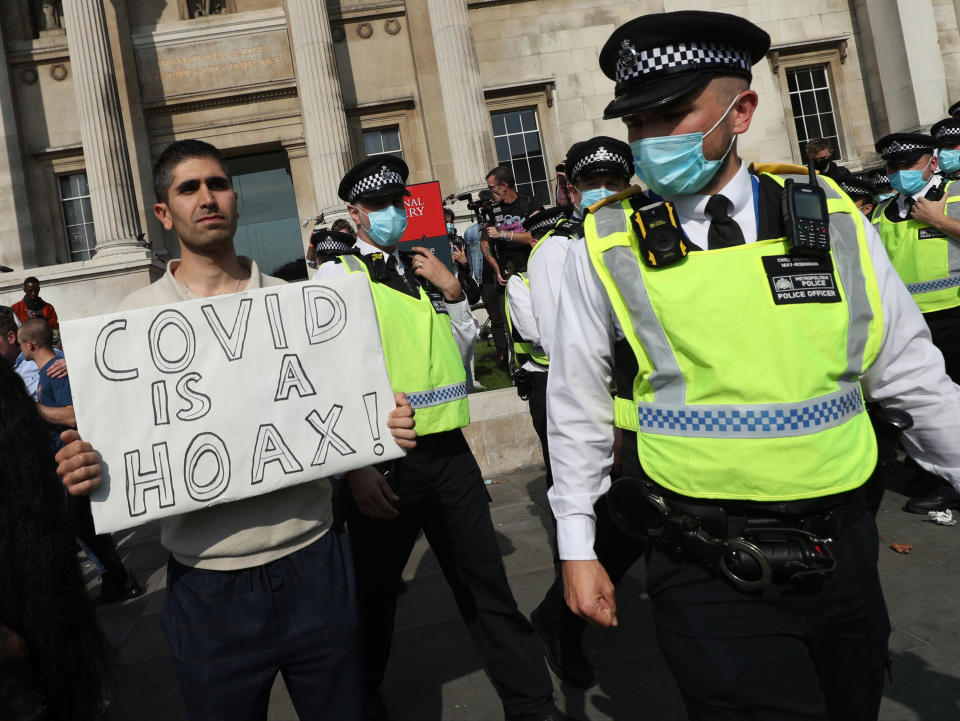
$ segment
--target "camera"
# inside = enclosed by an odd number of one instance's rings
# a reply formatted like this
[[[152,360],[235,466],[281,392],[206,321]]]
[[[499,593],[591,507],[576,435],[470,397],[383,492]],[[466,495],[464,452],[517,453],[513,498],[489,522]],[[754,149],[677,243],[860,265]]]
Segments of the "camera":
[[[478,200],[474,201],[472,193],[464,193],[457,196],[458,200],[467,202],[467,208],[474,213],[475,221],[482,225],[495,225],[495,205],[491,192],[485,189],[478,192]]]

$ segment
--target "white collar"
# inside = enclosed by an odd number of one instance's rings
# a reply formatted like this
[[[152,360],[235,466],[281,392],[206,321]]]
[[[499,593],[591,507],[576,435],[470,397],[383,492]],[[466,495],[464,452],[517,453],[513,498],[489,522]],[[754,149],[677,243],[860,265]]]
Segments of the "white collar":
[[[942,178],[938,173],[934,173],[931,178],[924,186],[921,190],[909,197],[915,201],[926,196],[927,192],[932,188],[940,185]],[[896,197],[899,214],[901,218],[907,217],[909,210],[906,199],[902,194],[898,194]]]
[[[715,194],[723,194],[733,205],[729,213],[732,218],[753,203],[753,187],[747,168],[747,164],[740,160],[740,166],[737,172],[724,187]],[[705,208],[712,195],[702,194],[670,196],[663,196],[675,206],[678,214],[682,220],[703,220],[707,218]]]

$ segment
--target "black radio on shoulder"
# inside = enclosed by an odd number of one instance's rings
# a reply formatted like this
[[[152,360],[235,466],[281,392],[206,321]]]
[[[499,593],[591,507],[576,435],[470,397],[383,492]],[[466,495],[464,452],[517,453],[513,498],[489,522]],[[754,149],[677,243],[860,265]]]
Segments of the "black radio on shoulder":
[[[651,267],[662,268],[683,260],[690,251],[690,245],[678,221],[674,207],[669,201],[661,201],[638,208],[631,216],[631,222],[634,231],[639,240],[642,259],[645,264]]]
[[[794,253],[809,256],[825,256],[830,250],[829,218],[825,193],[818,183],[812,159],[809,164],[809,183],[799,183],[790,178],[785,181],[783,199],[783,212],[786,234]]]

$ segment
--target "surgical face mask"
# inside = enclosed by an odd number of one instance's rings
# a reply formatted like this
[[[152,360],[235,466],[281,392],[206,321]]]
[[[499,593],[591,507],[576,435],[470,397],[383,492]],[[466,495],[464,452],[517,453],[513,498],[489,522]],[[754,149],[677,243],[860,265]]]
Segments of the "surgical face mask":
[[[937,155],[939,168],[946,174],[952,174],[960,171],[960,150],[940,149]]]
[[[702,144],[705,137],[715,130],[726,117],[739,98],[738,94],[715,124],[705,133],[699,132],[670,136],[661,136],[643,139],[629,143],[633,153],[636,175],[656,193],[663,196],[690,195],[698,192],[710,181],[719,169],[732,148],[736,136],[732,137],[727,149],[719,160],[708,160],[704,157]]]
[[[905,196],[911,196],[917,193],[923,188],[927,181],[923,179],[923,174],[929,165],[930,161],[923,168],[915,170],[902,170],[889,174],[889,178],[891,186]]]
[[[894,192],[879,194],[877,198],[877,202],[878,204],[889,198],[890,198],[897,194]]]
[[[580,210],[582,215],[586,212],[586,208],[602,200],[615,194],[615,192],[604,187],[592,189],[581,191]]]
[[[378,245],[385,246],[395,246],[406,231],[407,221],[405,210],[393,205],[389,205],[383,209],[367,213],[358,208],[359,212],[368,217],[371,226],[364,229],[369,237]]]
[[[448,236],[452,236],[456,235],[456,228],[454,224],[452,223],[447,223],[446,226]]]

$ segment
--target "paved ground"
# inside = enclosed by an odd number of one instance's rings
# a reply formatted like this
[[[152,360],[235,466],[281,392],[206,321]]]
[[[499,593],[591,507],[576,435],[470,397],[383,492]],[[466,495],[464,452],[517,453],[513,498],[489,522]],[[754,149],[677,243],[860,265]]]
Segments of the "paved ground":
[[[960,718],[960,629],[955,611],[960,593],[960,527],[941,527],[900,510],[904,496],[889,491],[878,518],[881,540],[880,567],[894,629],[891,639],[894,683],[887,686],[881,716],[882,721],[945,721]],[[500,706],[462,623],[434,558],[421,539],[406,570],[409,591],[401,597],[395,642],[385,693],[395,721],[495,721],[503,718]],[[585,638],[589,653],[599,669],[600,684],[587,692],[555,685],[558,702],[572,715],[594,721],[682,721],[686,718],[677,689],[656,646],[651,625],[649,601],[644,594],[642,567],[637,565],[618,590],[621,627],[614,631],[590,628]],[[98,611],[109,640],[119,654],[117,717],[121,721],[176,721],[186,718],[159,623],[163,599],[165,554],[159,545],[156,525],[116,535],[126,562],[146,584],[149,591],[142,598]],[[541,471],[524,471],[501,477],[489,487],[493,502],[491,507],[509,577],[522,612],[529,614],[551,582],[552,570],[548,541],[548,519]],[[297,719],[280,680],[274,688],[269,719],[279,721]],[[914,544],[913,554],[900,556],[888,548],[891,541]],[[97,582],[89,569],[92,593]]]

